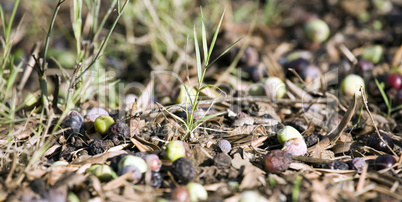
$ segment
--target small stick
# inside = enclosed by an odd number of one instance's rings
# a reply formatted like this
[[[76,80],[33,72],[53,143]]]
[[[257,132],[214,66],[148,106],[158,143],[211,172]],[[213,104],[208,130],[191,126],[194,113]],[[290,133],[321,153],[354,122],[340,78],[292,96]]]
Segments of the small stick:
[[[352,62],[353,65],[356,65],[358,61],[351,51],[343,44],[342,43],[339,47],[343,54],[348,58],[350,62]]]
[[[398,156],[393,150],[385,141],[380,134],[379,130],[376,125],[373,117],[369,109],[367,104],[368,102],[366,98],[365,92],[362,86],[361,85],[359,90],[361,91],[362,95],[363,102],[371,120],[372,120],[374,126],[377,134],[379,138],[387,147],[393,154],[393,155]]]
[[[363,169],[358,181],[356,188],[356,192],[357,192],[361,191],[364,187],[366,176],[367,176],[368,164],[366,164]]]

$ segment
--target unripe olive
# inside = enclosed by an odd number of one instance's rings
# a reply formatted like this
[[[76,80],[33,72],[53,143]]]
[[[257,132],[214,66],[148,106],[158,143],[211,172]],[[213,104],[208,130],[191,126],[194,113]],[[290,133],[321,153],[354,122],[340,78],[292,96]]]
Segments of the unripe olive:
[[[276,77],[268,77],[264,82],[265,89],[266,93],[267,96],[271,98],[282,98],[286,93],[286,87],[284,83],[280,78]]]
[[[252,84],[248,90],[248,94],[252,96],[265,96],[266,94],[264,87],[264,84],[260,82],[258,83]]]
[[[252,202],[250,201],[256,202],[260,202],[265,201],[261,195],[257,192],[256,191],[246,190],[248,191],[243,191],[240,196],[239,202]]]
[[[146,162],[140,157],[139,157],[132,155],[126,155],[126,156],[122,158],[119,162],[118,167],[118,169],[120,169],[125,166],[132,165],[136,166],[139,170],[141,173],[145,173],[147,171],[148,167]]]
[[[95,119],[94,125],[95,129],[99,134],[104,135],[106,134],[109,128],[114,122],[113,118],[107,115],[102,115]]]
[[[197,92],[193,87],[181,84],[178,89],[178,93],[175,93],[177,94],[173,96],[173,100],[175,100],[175,103],[178,104],[190,104],[190,101],[194,101],[192,100],[196,98],[195,97]],[[191,99],[189,97],[190,95]],[[187,91],[186,89],[187,87]]]
[[[166,149],[164,152],[164,157],[172,162],[179,158],[184,157],[186,157],[186,148],[184,144],[184,142],[177,140],[173,141],[171,141],[166,145]]]
[[[94,165],[93,165],[85,171],[87,172],[85,173],[92,173],[100,166],[102,165],[96,164]]]
[[[314,42],[319,42],[319,43],[323,42],[327,40],[330,34],[330,30],[327,24],[327,23],[320,19],[313,19],[309,21],[304,25],[304,32],[306,37],[310,40]]]
[[[341,93],[344,94],[351,96],[352,96],[356,93],[357,96],[361,96],[362,93],[359,90],[361,85],[362,86],[364,90],[365,84],[363,79],[361,76],[353,74],[351,74],[344,78],[344,79],[341,84],[340,89]]]
[[[30,92],[30,94],[29,92],[26,96],[25,94],[24,101],[26,105],[26,106],[30,106],[34,104],[38,101],[38,97],[34,94]]]
[[[208,194],[204,187],[201,184],[193,182],[191,182],[186,185],[187,189],[188,188],[190,195],[191,201],[206,200],[208,198]]]
[[[363,53],[361,57],[366,60],[370,61],[375,64],[377,64],[381,59],[383,54],[383,50],[381,46],[379,45],[373,45],[364,49]]]
[[[64,166],[68,165],[68,162],[64,161],[58,161],[54,162],[51,166],[53,167],[60,166]]]
[[[117,177],[116,173],[113,170],[110,166],[106,165],[94,165],[95,167],[91,169],[91,168],[89,169],[95,176],[99,178],[100,181],[105,182],[110,181],[112,179]]]
[[[295,127],[289,126],[285,126],[284,128],[278,131],[278,133],[277,137],[280,144],[284,144],[287,141],[294,138],[303,138],[299,131],[294,128]]]

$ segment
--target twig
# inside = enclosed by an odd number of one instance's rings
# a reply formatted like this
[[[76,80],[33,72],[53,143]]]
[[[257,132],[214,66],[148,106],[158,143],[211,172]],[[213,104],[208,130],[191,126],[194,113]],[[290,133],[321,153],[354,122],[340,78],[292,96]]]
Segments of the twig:
[[[358,61],[351,51],[343,44],[342,43],[339,47],[343,54],[348,58],[350,62],[352,62],[353,65],[356,65]]]
[[[21,92],[25,86],[25,85],[28,80],[28,79],[32,72],[33,68],[35,64],[35,60],[34,57],[30,57],[30,58],[26,66],[26,68],[19,84],[17,88],[18,91]],[[31,55],[35,56],[37,59],[39,52],[40,46],[40,42],[37,42],[34,46]]]
[[[357,184],[356,188],[356,192],[357,192],[361,191],[364,187],[365,181],[367,174],[368,164],[366,164],[363,169]]]
[[[362,86],[360,86],[360,90],[362,94],[362,96],[363,102],[367,111],[372,122],[377,134],[379,138],[387,147],[393,154],[393,155],[398,156],[382,137],[380,134],[379,129],[377,127],[373,117],[369,109],[367,104],[368,102],[366,98],[366,95],[364,90]]]

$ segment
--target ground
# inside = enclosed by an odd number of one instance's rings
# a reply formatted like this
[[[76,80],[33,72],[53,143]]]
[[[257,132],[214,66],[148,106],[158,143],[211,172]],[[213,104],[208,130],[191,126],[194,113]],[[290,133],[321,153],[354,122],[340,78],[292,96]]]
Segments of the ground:
[[[0,105],[0,201],[190,201],[189,194],[193,197],[192,182],[202,185],[193,192],[200,194],[206,189],[208,196],[199,200],[217,201],[401,201],[402,124],[402,3],[397,0],[321,0],[299,1],[292,0],[248,1],[241,0],[225,1],[128,1],[120,0],[98,1],[44,1],[1,2],[1,42]],[[127,164],[120,160],[128,155],[137,161]],[[132,170],[124,175],[123,168]]]

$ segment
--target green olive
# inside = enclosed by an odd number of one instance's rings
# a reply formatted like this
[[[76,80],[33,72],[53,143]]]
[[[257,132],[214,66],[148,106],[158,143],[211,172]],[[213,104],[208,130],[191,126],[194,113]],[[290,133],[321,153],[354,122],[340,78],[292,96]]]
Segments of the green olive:
[[[307,38],[312,41],[321,43],[327,40],[330,34],[330,30],[327,24],[327,23],[320,19],[315,19],[308,21],[304,26],[304,32]]]
[[[280,144],[284,144],[287,141],[294,138],[303,138],[299,131],[294,128],[295,127],[289,126],[285,126],[284,128],[278,131],[278,133],[277,137]]]
[[[356,93],[357,96],[361,96],[362,93],[359,90],[361,85],[364,89],[365,86],[363,78],[361,76],[353,74],[349,74],[342,82],[340,88],[341,93],[345,95],[352,96]]]
[[[145,173],[148,169],[147,163],[140,157],[135,156],[131,155],[128,155],[126,156],[120,160],[118,165],[118,169],[120,169],[125,166],[132,165],[136,166],[141,173]]]
[[[104,135],[106,134],[109,128],[114,122],[113,118],[107,115],[101,115],[95,119],[94,125],[95,129],[99,134]]]

